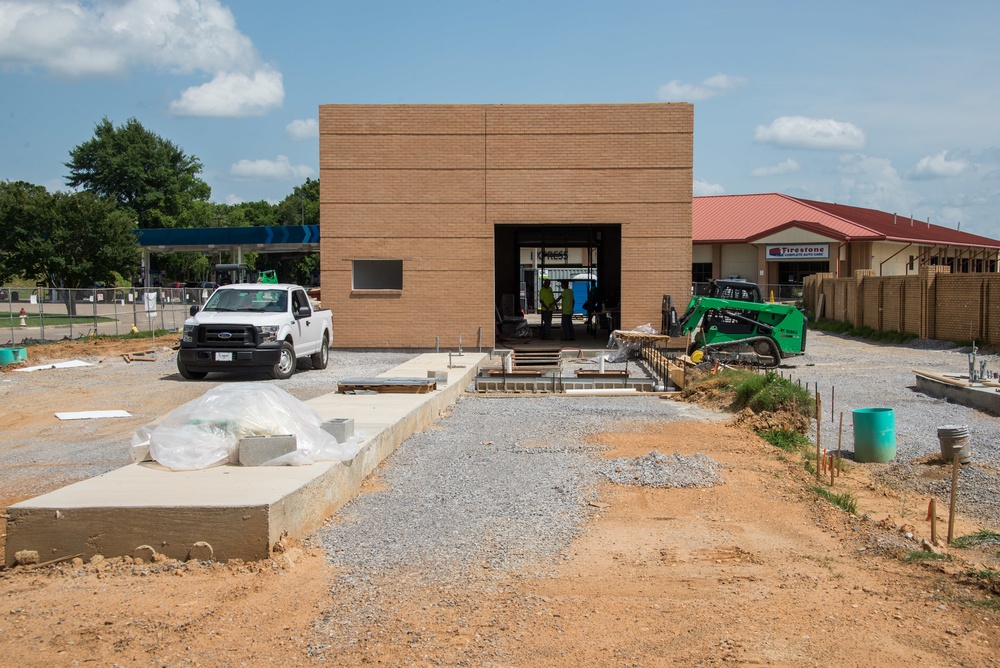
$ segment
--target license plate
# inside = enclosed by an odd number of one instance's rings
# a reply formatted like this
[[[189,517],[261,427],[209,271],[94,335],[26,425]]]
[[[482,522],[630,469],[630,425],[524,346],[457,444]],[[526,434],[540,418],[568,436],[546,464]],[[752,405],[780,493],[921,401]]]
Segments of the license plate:
[[[215,360],[222,362],[231,362],[233,359],[233,352],[216,352],[215,355]]]

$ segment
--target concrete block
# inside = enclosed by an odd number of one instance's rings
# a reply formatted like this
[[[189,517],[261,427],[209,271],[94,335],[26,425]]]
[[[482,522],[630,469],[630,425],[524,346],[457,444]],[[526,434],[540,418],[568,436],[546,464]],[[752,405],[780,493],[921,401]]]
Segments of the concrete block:
[[[239,461],[242,466],[260,466],[278,457],[295,451],[297,446],[296,436],[292,434],[285,435],[274,435],[245,437],[240,439],[239,448]]]
[[[335,418],[322,423],[321,428],[328,433],[335,437],[338,443],[344,443],[354,436],[355,431],[353,418]]]
[[[434,379],[439,387],[447,386],[448,378],[448,374],[447,370],[428,370],[427,375],[428,379]]]
[[[130,462],[133,463],[152,461],[149,451],[150,450],[149,441],[146,441],[142,443],[130,446],[129,453]]]

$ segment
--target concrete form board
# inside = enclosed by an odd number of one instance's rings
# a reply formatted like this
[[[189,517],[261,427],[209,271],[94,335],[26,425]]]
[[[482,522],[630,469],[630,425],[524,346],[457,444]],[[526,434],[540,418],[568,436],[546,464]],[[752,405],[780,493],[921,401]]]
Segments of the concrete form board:
[[[317,529],[326,518],[354,497],[364,478],[406,438],[430,425],[460,394],[486,356],[474,353],[462,357],[463,368],[450,369],[447,388],[427,394],[349,395],[328,394],[306,402],[324,418],[351,417],[365,437],[361,451],[352,462],[323,462],[301,467],[254,467],[222,466],[198,471],[172,472],[153,462],[133,464],[8,507],[5,562],[12,567],[15,552],[26,549],[37,550],[44,560],[79,554],[113,556],[129,554],[139,545],[147,544],[168,557],[185,559],[191,546],[199,540],[212,544],[215,560],[268,558],[271,546],[284,534],[303,538]],[[428,369],[447,365],[447,354],[427,354],[405,364],[383,375],[425,377]]]
[[[916,386],[919,391],[939,398],[943,398],[955,403],[974,408],[991,414],[1000,416],[1000,395],[997,391],[998,388],[985,386],[961,387],[942,382],[921,375],[916,373]]]

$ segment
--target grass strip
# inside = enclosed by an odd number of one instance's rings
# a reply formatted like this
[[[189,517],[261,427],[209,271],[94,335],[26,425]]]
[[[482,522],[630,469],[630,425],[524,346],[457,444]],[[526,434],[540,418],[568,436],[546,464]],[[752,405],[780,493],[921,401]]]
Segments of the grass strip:
[[[857,499],[850,491],[836,494],[822,487],[814,486],[810,488],[818,495],[834,505],[853,515],[857,515]]]

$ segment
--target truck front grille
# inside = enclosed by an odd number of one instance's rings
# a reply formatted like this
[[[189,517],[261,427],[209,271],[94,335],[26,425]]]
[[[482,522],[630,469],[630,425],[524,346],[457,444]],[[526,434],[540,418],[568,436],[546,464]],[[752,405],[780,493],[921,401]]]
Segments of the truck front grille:
[[[240,348],[241,347],[252,348],[256,346],[255,328],[247,326],[228,325],[209,325],[198,327],[198,343],[205,346],[214,347]]]

